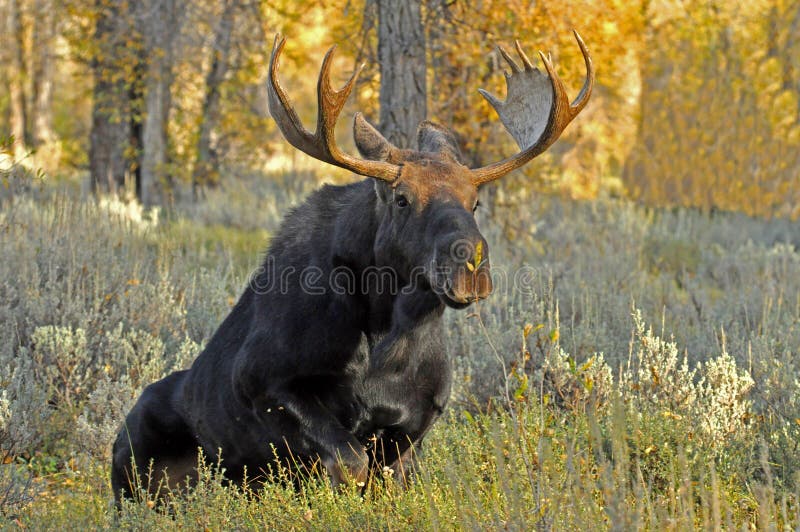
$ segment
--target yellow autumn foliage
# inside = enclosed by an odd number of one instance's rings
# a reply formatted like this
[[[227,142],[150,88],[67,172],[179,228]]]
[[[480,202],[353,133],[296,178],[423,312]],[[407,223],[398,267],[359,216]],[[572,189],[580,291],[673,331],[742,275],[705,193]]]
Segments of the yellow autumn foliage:
[[[544,156],[503,181],[495,199],[498,203],[523,203],[534,193],[549,191],[580,199],[622,194],[650,204],[740,211],[757,216],[800,217],[800,14],[800,4],[792,0],[755,0],[746,4],[692,0],[610,0],[445,2],[430,0],[422,2],[428,60],[428,117],[457,131],[466,157],[471,164],[487,164],[517,148],[477,88],[504,95],[503,63],[494,45],[512,45],[517,38],[532,58],[540,50],[551,53],[570,94],[576,95],[583,81],[584,66],[570,30],[577,28],[589,46],[598,72],[593,101]],[[334,0],[322,3],[296,3],[284,1],[242,3],[235,24],[230,70],[221,88],[221,115],[214,142],[226,166],[258,170],[315,165],[288,148],[274,127],[266,107],[264,84],[272,38],[277,31],[289,37],[281,73],[302,119],[310,126],[316,116],[314,93],[319,64],[329,45],[338,44],[334,81],[343,81],[362,61],[366,66],[345,115],[360,109],[373,123],[377,121],[380,80],[376,57],[378,21],[374,1]],[[55,61],[52,103],[53,126],[61,149],[60,173],[85,167],[91,126],[92,62],[105,60],[109,47],[94,38],[100,10],[112,8],[114,0],[94,2],[38,0],[56,13],[55,37],[50,43]],[[214,56],[213,32],[228,1],[201,0],[185,11],[174,67],[170,118],[168,123],[170,174],[174,184],[190,180],[204,104],[205,80]],[[0,51],[16,38],[23,54],[35,65],[35,35],[40,25],[41,12],[16,1],[20,8],[21,33],[0,33]],[[137,91],[134,59],[142,43],[133,32],[127,39],[126,51],[112,72]],[[35,83],[12,75],[10,53],[0,52],[0,71],[5,89],[20,81],[29,102],[35,97]],[[12,102],[5,90],[0,91],[0,132],[8,136]],[[338,129],[341,145],[351,150],[349,117],[344,116]],[[326,168],[325,175],[348,180],[347,174]]]

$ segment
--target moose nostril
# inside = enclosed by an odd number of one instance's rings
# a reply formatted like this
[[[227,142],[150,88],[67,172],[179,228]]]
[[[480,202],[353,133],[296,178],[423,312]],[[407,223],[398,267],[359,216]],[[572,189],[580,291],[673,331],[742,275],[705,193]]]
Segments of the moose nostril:
[[[471,263],[467,263],[467,267],[460,267],[454,274],[448,284],[450,288],[450,293],[456,301],[466,303],[470,303],[488,297],[491,293],[493,289],[493,285],[489,267],[485,264],[478,268],[474,267]]]
[[[471,260],[475,253],[475,246],[471,241],[464,239],[458,239],[450,247],[450,255],[451,259],[458,263],[466,262]]]
[[[482,299],[488,297],[492,293],[493,289],[493,282],[490,274],[488,268],[483,269],[478,273],[476,281],[476,292],[478,299]]]
[[[459,239],[451,243],[449,253],[450,257],[455,263],[460,264],[468,263],[476,267],[485,261],[488,256],[488,249],[486,243],[481,239],[476,240],[468,239]]]

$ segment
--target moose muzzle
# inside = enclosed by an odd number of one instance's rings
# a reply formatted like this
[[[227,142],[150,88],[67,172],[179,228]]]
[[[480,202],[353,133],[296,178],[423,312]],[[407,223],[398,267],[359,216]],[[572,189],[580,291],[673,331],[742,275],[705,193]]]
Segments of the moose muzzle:
[[[436,255],[432,285],[446,304],[452,307],[461,308],[474,302],[487,297],[491,294],[493,288],[488,255],[488,247],[483,237],[475,239],[459,239],[449,246],[447,252],[440,250]]]

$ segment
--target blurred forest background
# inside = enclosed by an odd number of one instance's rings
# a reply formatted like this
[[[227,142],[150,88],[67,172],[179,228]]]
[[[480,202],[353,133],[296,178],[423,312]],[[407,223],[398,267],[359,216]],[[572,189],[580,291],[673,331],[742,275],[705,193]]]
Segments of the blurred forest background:
[[[295,153],[280,136],[267,113],[265,79],[273,35],[280,31],[290,39],[281,70],[285,85],[306,124],[313,124],[317,73],[323,55],[331,44],[339,44],[334,77],[342,82],[360,62],[367,63],[349,107],[363,112],[398,144],[408,144],[401,125],[397,136],[392,130],[390,101],[416,105],[415,113],[456,129],[470,164],[486,164],[515,149],[478,87],[503,95],[502,62],[493,45],[519,39],[530,55],[538,50],[551,51],[560,74],[574,96],[583,80],[584,67],[570,30],[579,29],[594,58],[599,78],[591,104],[549,152],[504,181],[489,201],[493,205],[524,200],[532,190],[550,190],[569,197],[628,196],[653,205],[697,207],[705,211],[733,210],[752,215],[798,219],[800,212],[800,3],[795,0],[756,0],[745,3],[704,0],[481,1],[423,0],[399,3],[382,0],[335,0],[312,2],[240,0],[93,0],[0,0],[3,30],[0,34],[0,166],[15,161],[98,192],[129,191],[147,205],[169,205],[177,198],[197,199],[236,173],[311,169],[315,163]],[[380,36],[383,43],[398,42],[415,67],[416,92],[410,95],[378,94],[390,88],[390,75],[407,82],[409,73],[383,71],[393,51],[378,45],[380,20],[396,25],[396,34]],[[342,119],[338,138],[351,150],[348,120]],[[410,19],[390,21],[399,5],[407,6]],[[327,168],[324,175],[342,179],[346,175]]]

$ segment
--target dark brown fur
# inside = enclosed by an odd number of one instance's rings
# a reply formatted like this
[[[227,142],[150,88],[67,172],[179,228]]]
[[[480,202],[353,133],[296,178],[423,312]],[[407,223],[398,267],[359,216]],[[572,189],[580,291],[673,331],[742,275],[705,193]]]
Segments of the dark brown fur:
[[[449,398],[452,368],[442,341],[441,320],[445,305],[460,309],[491,292],[488,260],[468,268],[479,243],[485,259],[489,250],[472,216],[478,194],[466,168],[457,161],[458,150],[448,132],[427,122],[420,126],[420,152],[397,150],[375,132],[356,133],[357,144],[366,157],[392,158],[404,163],[400,178],[393,183],[368,179],[348,186],[324,186],[288,215],[268,251],[266,262],[189,370],[177,372],[147,387],[125,421],[113,449],[112,486],[116,497],[132,497],[133,470],[144,479],[152,460],[153,485],[167,477],[172,486],[194,478],[198,447],[212,462],[221,459],[227,479],[239,483],[247,473],[251,480],[263,480],[266,469],[275,461],[323,466],[335,484],[349,477],[364,483],[370,471],[387,465],[403,476],[412,455],[435,420],[440,416]],[[351,284],[348,290],[335,290],[329,280],[339,274]],[[313,287],[303,281],[301,271],[318,273]],[[294,270],[283,288],[279,280]]]

